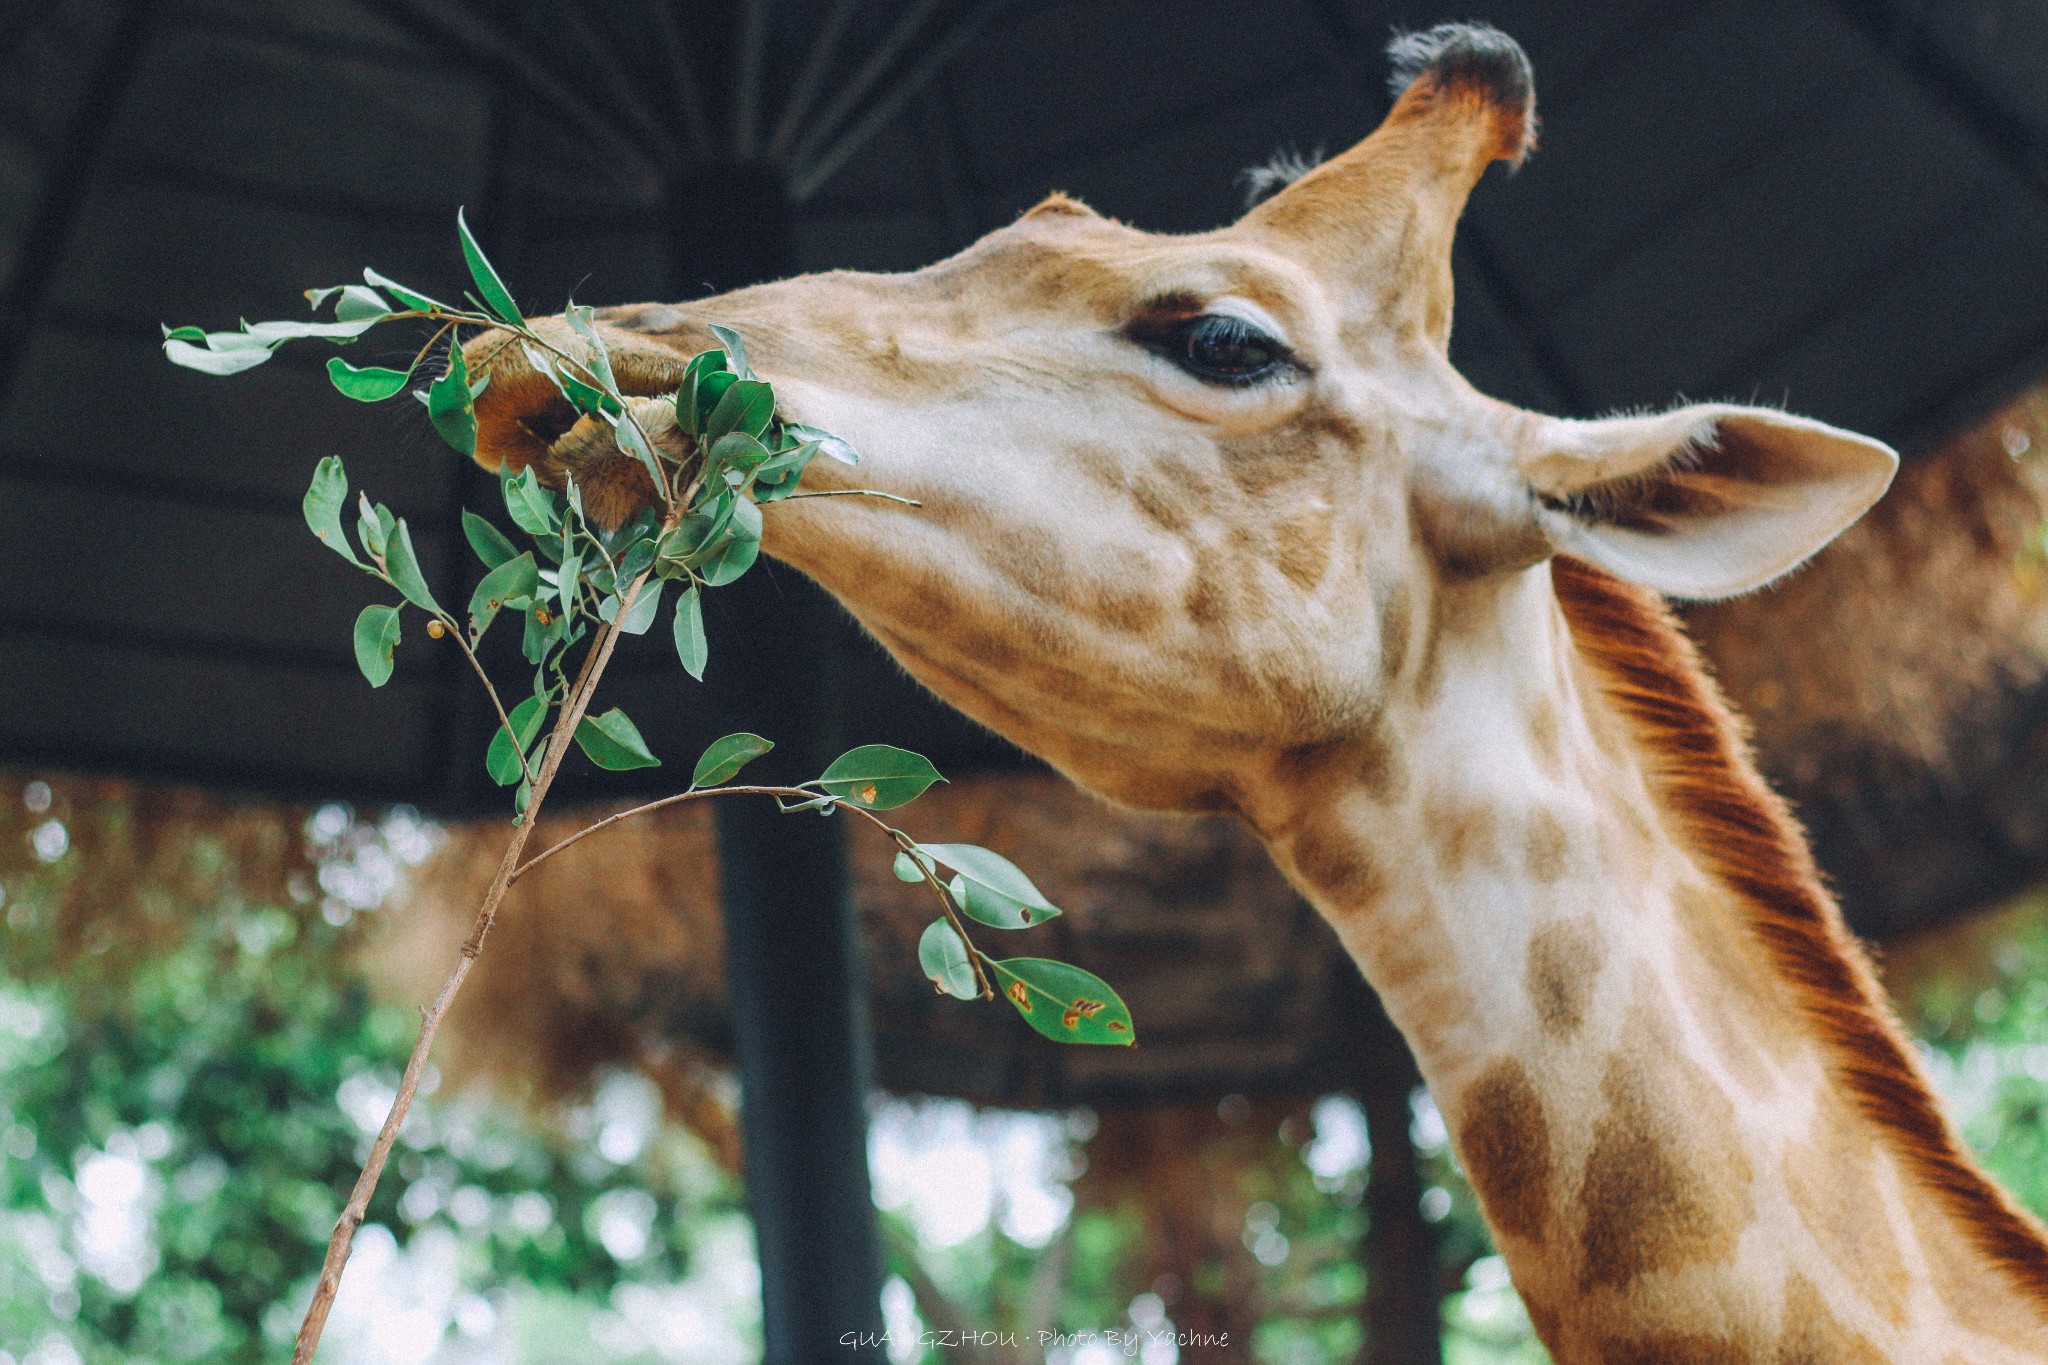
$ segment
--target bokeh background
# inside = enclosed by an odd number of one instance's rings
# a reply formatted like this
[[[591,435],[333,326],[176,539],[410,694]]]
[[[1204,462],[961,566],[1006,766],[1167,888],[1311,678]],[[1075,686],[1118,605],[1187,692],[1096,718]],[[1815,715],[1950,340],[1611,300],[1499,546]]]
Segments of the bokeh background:
[[[361,585],[305,535],[297,504],[314,460],[331,452],[411,522],[435,580],[467,583],[457,515],[496,494],[407,415],[338,400],[309,347],[231,382],[169,368],[156,326],[298,315],[298,291],[377,269],[444,297],[460,289],[458,204],[528,308],[685,298],[800,269],[912,269],[959,248],[1056,188],[1151,230],[1200,230],[1239,212],[1247,166],[1350,144],[1380,118],[1388,30],[1485,17],[1524,41],[1536,65],[1544,146],[1521,172],[1483,181],[1460,236],[1454,360],[1487,392],[1569,415],[1707,396],[1781,403],[1899,444],[1908,467],[1874,516],[1784,586],[1689,618],[1816,847],[1970,1141],[2023,1201],[2048,1212],[2048,394],[2048,18],[2024,0],[1502,0],[1473,15],[1366,1],[665,0],[0,0],[0,634],[8,646],[0,766],[0,1365],[279,1359],[325,1240],[503,831],[478,755],[492,725],[457,659],[405,651],[389,688],[364,687],[347,644]],[[920,748],[954,780],[914,807],[921,836],[986,843],[1024,866],[1068,913],[1042,934],[1125,992],[1146,1038],[1136,1053],[1050,1049],[1008,1015],[935,1000],[913,963],[923,917],[877,847],[852,837],[832,900],[862,932],[840,1001],[873,1025],[866,1147],[891,1360],[1529,1362],[1543,1359],[1404,1050],[1326,930],[1232,825],[1111,813],[935,705],[794,576],[767,569],[713,604],[713,686],[685,686],[661,644],[623,652],[615,692],[672,768],[730,723],[735,679],[813,678],[773,728]],[[752,1361],[766,1344],[735,1054],[719,830],[679,811],[563,857],[510,906],[467,991],[361,1237],[321,1359],[338,1362]],[[561,790],[588,812],[635,789],[583,768]],[[927,1352],[924,1331],[997,1335]]]

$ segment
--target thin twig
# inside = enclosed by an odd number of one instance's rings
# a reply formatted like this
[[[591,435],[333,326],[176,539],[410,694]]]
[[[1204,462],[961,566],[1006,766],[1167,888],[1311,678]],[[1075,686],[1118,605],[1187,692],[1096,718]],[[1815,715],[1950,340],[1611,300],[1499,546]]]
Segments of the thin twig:
[[[428,340],[419,350],[407,371],[408,376],[417,369],[419,365],[443,336],[460,325],[453,321],[446,321]]]
[[[618,630],[608,624],[602,625],[551,734],[539,774],[533,782],[525,812],[517,825],[455,965],[433,1005],[423,1013],[422,1025],[391,1108],[330,1237],[314,1293],[295,1343],[291,1365],[310,1365],[335,1298],[351,1247],[417,1090],[436,1032],[480,951],[533,829],[539,810],[616,645]],[[644,573],[629,587],[621,611],[629,608],[648,578]]]
[[[512,873],[511,881],[515,883],[534,867],[574,844],[616,823],[666,807],[715,795],[757,795],[794,798],[810,798],[816,794],[799,788],[744,785],[695,788],[652,801],[606,817],[565,838],[522,864]]]
[[[811,801],[820,799],[817,793],[805,787],[742,785],[690,789],[612,814],[568,836],[516,868],[509,879],[514,883],[536,866],[577,843],[617,823],[670,806],[712,796],[725,795],[757,795],[783,799]],[[903,852],[911,854],[923,877],[939,901],[945,917],[965,944],[984,999],[994,999],[994,990],[981,965],[981,955],[961,920],[953,899],[918,852],[917,842],[904,831],[894,828],[867,809],[837,797],[831,797],[830,807],[848,811],[865,819],[889,837]]]
[[[859,496],[880,498],[912,507],[920,508],[924,505],[918,500],[874,489],[838,489],[799,492],[788,495],[781,500],[786,501],[804,498],[814,498],[848,496]]]
[[[497,712],[502,727],[518,757],[522,774],[530,789],[535,776],[529,765],[525,749],[493,684],[457,625],[450,619],[443,616],[440,620],[476,673]]]
[[[940,902],[944,915],[967,949],[969,960],[984,1000],[994,999],[993,987],[981,965],[983,954],[975,945],[961,920],[954,898],[938,879],[925,857],[919,856],[915,842],[904,832],[891,828],[888,832],[903,851],[911,855],[926,882]]]

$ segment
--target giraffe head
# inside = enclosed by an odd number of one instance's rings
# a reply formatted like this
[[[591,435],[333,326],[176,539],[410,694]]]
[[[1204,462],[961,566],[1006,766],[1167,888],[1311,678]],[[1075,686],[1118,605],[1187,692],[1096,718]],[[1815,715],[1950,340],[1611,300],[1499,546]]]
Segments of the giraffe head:
[[[1182,237],[1144,233],[1057,195],[949,260],[903,275],[826,272],[683,305],[618,308],[598,315],[623,386],[652,395],[672,389],[715,321],[738,330],[789,416],[847,436],[868,458],[858,470],[815,462],[806,488],[871,487],[918,499],[921,509],[851,497],[770,507],[763,548],[821,581],[911,672],[955,705],[1110,797],[1149,807],[1195,809],[1234,804],[1238,773],[1278,753],[1363,731],[1416,669],[1430,614],[1448,586],[1503,581],[1564,550],[1635,582],[1690,599],[1737,594],[1787,571],[1861,514],[1886,488],[1897,459],[1881,444],[1775,411],[1708,405],[1589,422],[1547,418],[1480,395],[1449,364],[1452,235],[1469,191],[1494,160],[1520,161],[1534,142],[1534,93],[1524,53],[1495,29],[1450,24],[1393,44],[1398,100],[1376,132],[1220,230]],[[571,411],[517,356],[484,336],[472,354],[497,351],[493,381],[479,402],[479,460],[576,473],[590,505],[630,510],[639,476],[632,462],[570,428]]]

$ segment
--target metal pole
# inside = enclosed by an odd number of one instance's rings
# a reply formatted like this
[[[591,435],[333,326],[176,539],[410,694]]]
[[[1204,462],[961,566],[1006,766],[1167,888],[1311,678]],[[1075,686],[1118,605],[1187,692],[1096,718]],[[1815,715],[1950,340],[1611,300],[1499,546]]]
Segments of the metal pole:
[[[882,1258],[867,1166],[866,1105],[873,1069],[864,954],[850,903],[841,818],[781,814],[767,801],[726,801],[717,814],[734,1042],[742,1092],[743,1170],[762,1271],[765,1351],[767,1365],[794,1365],[849,1356],[848,1334],[879,1334]],[[705,690],[726,731],[747,729],[774,739],[779,747],[751,770],[764,780],[797,781],[816,776],[841,748],[833,648],[843,629],[830,597],[792,571],[764,564],[739,583],[710,597],[712,652]],[[730,167],[702,173],[703,196],[678,195],[678,282],[684,297],[786,275],[794,269],[789,203],[779,178],[759,167]]]

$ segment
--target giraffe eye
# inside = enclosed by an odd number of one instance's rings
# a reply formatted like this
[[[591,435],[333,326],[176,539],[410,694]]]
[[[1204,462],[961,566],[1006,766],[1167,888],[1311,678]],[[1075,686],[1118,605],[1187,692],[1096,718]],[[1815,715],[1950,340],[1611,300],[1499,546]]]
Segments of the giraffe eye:
[[[1206,382],[1229,385],[1248,385],[1270,375],[1287,363],[1283,345],[1247,321],[1227,314],[1204,314],[1179,323],[1168,332],[1160,349],[1185,371]]]

